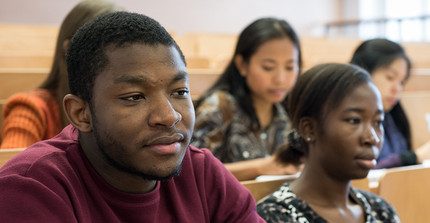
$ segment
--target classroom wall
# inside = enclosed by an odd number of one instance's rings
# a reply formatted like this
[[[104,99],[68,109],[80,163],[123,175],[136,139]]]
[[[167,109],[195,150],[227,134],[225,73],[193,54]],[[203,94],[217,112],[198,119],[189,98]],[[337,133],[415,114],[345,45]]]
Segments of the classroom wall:
[[[324,30],[323,26],[327,22],[339,19],[340,5],[341,0],[228,0],[112,0],[128,10],[145,14],[154,18],[169,30],[177,33],[192,32],[206,32],[237,33],[254,20],[260,17],[267,16],[273,16],[285,19],[290,22],[300,35],[307,35],[320,36],[324,34]],[[0,0],[0,23],[14,23],[60,25],[64,17],[79,0]]]

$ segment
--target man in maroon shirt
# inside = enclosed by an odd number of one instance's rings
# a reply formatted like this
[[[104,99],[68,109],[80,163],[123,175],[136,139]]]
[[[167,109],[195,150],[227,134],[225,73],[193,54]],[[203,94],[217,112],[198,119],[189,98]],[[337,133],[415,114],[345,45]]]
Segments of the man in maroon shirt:
[[[70,94],[64,98],[64,107],[71,124],[57,136],[52,139],[36,143],[10,160],[0,171],[0,214],[2,221],[9,222],[263,222],[255,210],[255,203],[251,195],[223,166],[208,150],[189,146],[194,124],[194,110],[190,96],[184,56],[175,41],[159,23],[148,17],[136,13],[116,12],[98,18],[80,28],[71,41],[67,53]]]

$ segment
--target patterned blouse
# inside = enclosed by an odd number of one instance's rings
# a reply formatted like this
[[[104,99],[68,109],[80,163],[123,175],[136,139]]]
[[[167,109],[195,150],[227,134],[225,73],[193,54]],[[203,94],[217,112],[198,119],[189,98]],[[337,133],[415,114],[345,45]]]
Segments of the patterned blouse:
[[[284,108],[279,104],[274,104],[274,116],[271,123],[268,127],[257,132],[252,132],[250,118],[240,109],[232,95],[222,91],[214,92],[214,93],[204,100],[196,110],[196,120],[192,145],[201,148],[207,148],[211,150],[214,155],[224,163],[228,163],[265,157],[271,155],[280,144],[287,141],[288,130],[290,127],[290,121]]]
[[[317,214],[307,203],[307,202],[296,197],[289,187],[290,183],[285,183],[282,187],[257,204],[257,210],[260,216],[268,222],[279,222],[302,223],[314,222],[323,223],[329,222]],[[349,196],[361,206],[365,212],[365,223],[372,223],[381,222],[386,223],[398,223],[400,220],[392,206],[382,198],[369,192],[364,191],[353,188],[351,188]]]

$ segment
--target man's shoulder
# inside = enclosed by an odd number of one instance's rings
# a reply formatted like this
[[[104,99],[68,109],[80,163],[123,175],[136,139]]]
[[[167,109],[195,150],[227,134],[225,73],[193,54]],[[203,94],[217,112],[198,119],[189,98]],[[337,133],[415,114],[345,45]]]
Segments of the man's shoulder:
[[[216,159],[213,155],[211,151],[206,148],[198,148],[190,144],[188,148],[188,153],[187,153],[193,161],[198,160],[204,162],[204,160],[210,159],[208,160]]]
[[[71,151],[77,151],[79,146],[79,142],[74,140],[72,127],[68,125],[60,134],[53,138],[35,143],[12,158],[0,169],[0,176],[7,174],[27,175],[28,177],[31,173],[35,173],[44,171],[57,170],[63,168],[61,167],[70,165],[68,159]]]
[[[229,171],[223,166],[220,160],[219,160],[213,155],[211,151],[205,148],[198,148],[192,145],[189,145],[188,150],[184,159],[183,164],[184,170],[185,172],[189,165],[194,173],[206,174],[209,172],[213,174],[215,172],[224,173]]]

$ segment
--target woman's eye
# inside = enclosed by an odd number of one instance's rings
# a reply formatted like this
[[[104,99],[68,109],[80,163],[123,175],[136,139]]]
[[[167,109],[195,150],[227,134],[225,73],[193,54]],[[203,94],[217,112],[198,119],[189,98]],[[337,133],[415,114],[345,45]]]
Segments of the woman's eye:
[[[376,120],[376,124],[375,122],[376,126],[382,126],[383,124],[383,120],[382,119],[380,120]]]
[[[263,69],[266,71],[272,71],[274,68],[273,67],[263,66]]]
[[[394,80],[394,76],[390,75],[386,75],[387,80],[392,81]]]
[[[284,68],[288,71],[294,71],[295,67],[294,66],[291,66]]]
[[[345,120],[347,121],[345,122],[348,122],[350,124],[356,124],[360,123],[360,119],[358,118],[349,118]]]

